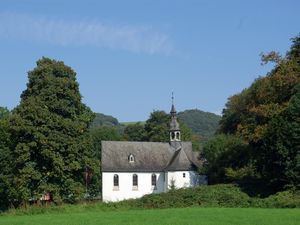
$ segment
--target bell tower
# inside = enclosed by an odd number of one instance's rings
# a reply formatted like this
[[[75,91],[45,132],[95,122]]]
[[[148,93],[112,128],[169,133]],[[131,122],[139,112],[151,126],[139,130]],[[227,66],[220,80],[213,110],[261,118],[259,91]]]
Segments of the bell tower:
[[[179,124],[177,120],[177,113],[174,104],[174,96],[172,91],[172,105],[170,113],[171,114],[170,129],[169,131],[170,135],[170,142],[171,146],[175,148],[176,151],[180,146],[181,148],[181,133]]]

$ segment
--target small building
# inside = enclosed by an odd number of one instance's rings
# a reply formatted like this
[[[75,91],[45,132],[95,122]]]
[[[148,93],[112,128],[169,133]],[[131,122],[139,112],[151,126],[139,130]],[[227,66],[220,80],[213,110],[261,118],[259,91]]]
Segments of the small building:
[[[138,142],[116,141],[102,141],[102,198],[104,202],[113,201],[118,201],[126,199],[137,198],[141,197],[146,194],[165,192],[173,188],[178,188],[193,187],[202,184],[206,184],[206,176],[200,176],[197,171],[202,164],[196,153],[192,151],[192,142],[181,142],[181,133],[179,124],[177,120],[176,111],[173,103],[171,110],[170,135],[170,142],[165,143],[159,142]]]

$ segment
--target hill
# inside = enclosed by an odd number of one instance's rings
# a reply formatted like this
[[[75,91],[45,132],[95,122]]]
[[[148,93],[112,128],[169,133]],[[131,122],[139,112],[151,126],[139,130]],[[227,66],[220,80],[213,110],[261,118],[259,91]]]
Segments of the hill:
[[[108,115],[107,115],[100,113],[96,113],[95,112],[96,116],[90,126],[90,128],[94,128],[100,126],[116,126],[120,125],[118,119],[115,118],[115,117]]]
[[[218,127],[219,122],[221,118],[221,116],[219,116],[213,113],[207,112],[202,111],[197,109],[194,109],[190,110],[186,110],[182,112],[179,112],[178,115],[179,120],[186,124],[194,133],[206,138],[212,137],[216,131]]]
[[[193,109],[191,110],[187,110],[178,113],[178,117],[180,121],[186,124],[195,134],[199,135],[204,138],[209,138],[213,136],[217,129],[221,117],[213,113],[207,112],[202,111],[197,109]],[[120,123],[117,118],[113,117],[114,116],[107,115],[100,113],[96,113],[96,117],[89,127],[94,128],[98,126],[114,126],[118,127],[121,131],[127,126],[138,122],[124,122]],[[140,124],[145,124],[145,121],[139,121]]]

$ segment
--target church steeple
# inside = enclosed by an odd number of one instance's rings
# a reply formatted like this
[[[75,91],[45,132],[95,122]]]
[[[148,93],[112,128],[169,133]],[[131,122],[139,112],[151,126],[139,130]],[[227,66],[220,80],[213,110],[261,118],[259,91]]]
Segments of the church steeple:
[[[177,113],[174,104],[174,100],[173,91],[172,94],[172,105],[170,113],[171,115],[170,128],[169,133],[170,131],[170,142],[172,146],[176,148],[180,145],[181,139],[180,127],[178,122],[177,119]]]

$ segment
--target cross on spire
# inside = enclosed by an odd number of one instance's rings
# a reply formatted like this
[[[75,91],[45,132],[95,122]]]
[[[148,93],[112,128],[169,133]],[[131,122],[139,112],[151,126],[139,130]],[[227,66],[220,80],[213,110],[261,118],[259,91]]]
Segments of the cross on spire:
[[[174,94],[172,90],[172,105],[174,105]]]

